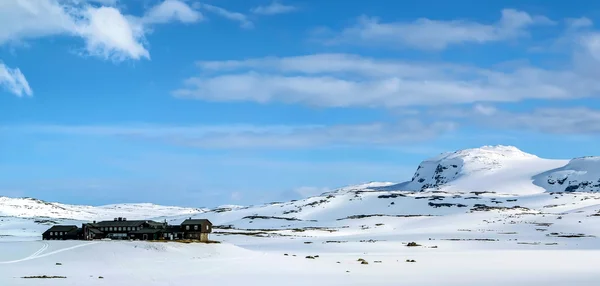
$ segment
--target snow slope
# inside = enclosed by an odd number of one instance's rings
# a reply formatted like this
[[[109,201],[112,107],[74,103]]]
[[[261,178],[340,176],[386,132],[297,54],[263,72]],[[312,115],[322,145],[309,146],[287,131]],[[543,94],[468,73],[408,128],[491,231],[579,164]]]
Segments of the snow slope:
[[[116,217],[126,217],[130,219],[142,219],[163,216],[170,216],[188,214],[195,214],[203,212],[203,209],[177,207],[171,206],[162,206],[148,203],[130,204],[120,204],[100,206],[99,207],[78,205],[72,205],[48,202],[32,198],[18,198],[0,197],[0,216],[21,217],[36,217],[59,218],[66,218],[80,220],[107,220]]]
[[[300,200],[246,207],[230,205],[208,210],[158,206],[149,204],[124,204],[96,207],[67,205],[36,200],[0,198],[0,285],[40,285],[40,280],[20,278],[32,275],[58,275],[68,277],[63,279],[44,279],[44,285],[125,285],[179,285],[203,279],[212,283],[258,285],[397,285],[399,280],[408,285],[596,285],[600,277],[596,266],[600,261],[600,195],[597,184],[600,174],[598,156],[570,160],[548,160],[505,146],[486,146],[441,155],[421,163],[412,181],[400,184],[373,182],[344,188]],[[210,245],[152,242],[122,241],[81,242],[73,241],[39,241],[40,234],[52,224],[78,224],[88,220],[109,219],[120,216],[132,219],[148,218],[177,224],[189,217],[210,219],[215,225],[211,238],[223,243]],[[416,242],[421,246],[407,247],[407,242]],[[365,258],[369,264],[359,264],[358,258]],[[415,263],[407,263],[405,259],[416,259]]]
[[[487,146],[447,153],[425,160],[420,164],[411,181],[392,186],[386,189],[410,190],[415,191],[434,189],[452,192],[486,191],[503,194],[524,195],[539,193],[546,191],[543,187],[533,184],[533,177],[543,172],[561,167],[567,164],[568,160],[557,160],[543,159],[531,154],[526,153],[512,146]],[[600,170],[596,173],[600,178]]]
[[[72,242],[51,241],[46,243],[40,242],[0,243],[0,285],[186,285],[199,282],[221,285],[259,285],[263,286],[280,285],[373,285],[377,286],[400,285],[446,285],[450,286],[479,285],[499,286],[504,285],[529,286],[533,285],[560,286],[566,285],[595,286],[599,277],[597,266],[600,261],[599,251],[558,250],[541,250],[497,251],[491,250],[463,251],[399,247],[379,252],[365,254],[362,249],[352,245],[338,245],[339,252],[316,252],[302,244],[290,245],[286,253],[269,250],[249,250],[229,244],[212,245],[167,243],[127,242]],[[65,277],[53,279],[27,279],[21,278],[42,275]],[[316,255],[320,256],[314,259],[305,259],[306,255]],[[365,259],[369,264],[360,264],[359,258]],[[416,263],[406,263],[405,259],[414,259]]]
[[[573,159],[564,166],[540,174],[535,177],[535,183],[549,191],[554,192],[571,192],[575,191],[588,192],[596,192],[600,191],[600,157],[584,157]]]

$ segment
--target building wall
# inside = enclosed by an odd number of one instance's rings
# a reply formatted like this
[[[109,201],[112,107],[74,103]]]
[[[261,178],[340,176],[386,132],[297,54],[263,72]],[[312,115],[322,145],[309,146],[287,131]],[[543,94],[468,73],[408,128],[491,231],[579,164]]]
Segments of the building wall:
[[[188,239],[199,240],[203,242],[207,242],[208,240],[208,233],[194,232],[186,232],[185,234],[185,238]]]

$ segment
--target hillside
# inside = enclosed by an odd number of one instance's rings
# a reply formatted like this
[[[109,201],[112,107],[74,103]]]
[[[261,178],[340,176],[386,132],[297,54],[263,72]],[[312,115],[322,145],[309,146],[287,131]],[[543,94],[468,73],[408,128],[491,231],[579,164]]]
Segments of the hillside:
[[[18,198],[0,197],[0,216],[28,218],[34,217],[57,218],[62,218],[80,220],[102,220],[111,219],[115,217],[127,217],[131,219],[143,219],[151,217],[183,215],[200,213],[204,210],[193,208],[188,208],[169,206],[162,206],[148,203],[130,204],[119,204],[100,206],[71,205],[58,203],[48,202],[32,198]]]
[[[536,175],[534,183],[542,187],[551,192],[572,192],[576,191],[581,192],[596,192],[600,191],[600,157],[585,157],[573,159],[564,166]]]
[[[541,193],[546,191],[543,187],[533,184],[533,177],[541,173],[561,167],[568,163],[568,160],[558,160],[544,159],[524,152],[512,146],[484,146],[480,148],[469,149],[446,153],[423,161],[418,167],[411,181],[406,182],[385,188],[388,189],[417,191],[430,190],[441,190],[450,192],[473,191],[479,192],[484,191],[493,192],[501,194],[522,195]],[[600,177],[600,171],[595,173]]]
[[[600,229],[599,157],[576,158],[570,161],[543,159],[508,146],[486,146],[439,155],[421,162],[411,181],[400,184],[377,182],[345,187],[316,196],[288,202],[280,202],[248,207],[232,205],[205,210],[142,204],[121,204],[95,207],[51,203],[29,198],[0,198],[0,284],[37,285],[35,279],[23,279],[19,277],[42,275],[65,276],[60,285],[80,285],[82,280],[91,285],[112,285],[125,282],[148,281],[149,286],[185,282],[195,275],[226,284],[279,285],[282,279],[291,280],[293,285],[312,283],[316,274],[323,285],[394,285],[400,280],[418,285],[596,285]],[[53,224],[79,224],[89,220],[111,219],[118,216],[133,219],[147,218],[177,224],[189,217],[210,219],[214,225],[211,238],[222,244],[157,243],[136,241],[40,241],[40,234]],[[274,280],[271,271],[280,268],[279,278]],[[434,268],[436,275],[428,275]]]
[[[386,225],[401,227],[407,234],[414,228],[421,231],[425,226],[430,231],[448,232],[460,225],[469,228],[477,227],[487,220],[505,224],[508,218],[528,214],[532,223],[540,219],[531,215],[548,214],[565,217],[565,221],[572,221],[566,213],[574,213],[580,222],[582,214],[595,216],[600,208],[600,194],[594,194],[598,189],[600,170],[598,157],[578,158],[570,161],[543,159],[509,146],[486,146],[479,148],[462,150],[444,154],[422,161],[411,181],[399,184],[373,182],[361,185],[344,187],[321,195],[294,201],[267,204],[249,207],[235,206],[226,206],[209,210],[159,206],[150,204],[122,204],[96,207],[88,206],[78,206],[44,202],[39,200],[0,198],[0,229],[15,236],[27,229],[24,236],[33,237],[51,223],[78,222],[108,219],[119,216],[131,219],[147,218],[177,224],[189,217],[208,218],[219,228],[245,230],[268,229],[287,232],[292,229],[313,229],[349,227],[358,231],[381,229],[380,227],[365,227],[365,221],[386,221]],[[579,231],[600,235],[600,229],[586,229]],[[582,228],[583,224],[569,227]]]

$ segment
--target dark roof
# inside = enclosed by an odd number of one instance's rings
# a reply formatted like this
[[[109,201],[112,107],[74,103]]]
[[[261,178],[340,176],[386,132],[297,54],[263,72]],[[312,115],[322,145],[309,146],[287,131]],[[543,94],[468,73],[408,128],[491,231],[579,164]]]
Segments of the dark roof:
[[[126,221],[102,221],[98,222],[93,226],[100,227],[137,227],[142,225],[146,223],[151,224],[157,224],[157,223],[153,221],[141,220],[134,220],[130,221],[124,220]]]
[[[182,226],[187,225],[197,225],[201,224],[203,225],[207,224],[212,225],[212,224],[209,220],[205,219],[187,219],[181,223]]]
[[[44,233],[52,231],[53,232],[68,232],[74,229],[77,229],[78,227],[74,225],[55,225],[53,226]]]
[[[80,228],[75,228],[67,232],[67,235],[77,235],[81,233],[82,233],[83,230]]]
[[[162,227],[166,224],[162,223],[153,221],[148,221],[146,222],[150,225],[148,226],[157,226]]]
[[[95,228],[88,228],[88,231],[94,234],[102,234],[103,232]]]

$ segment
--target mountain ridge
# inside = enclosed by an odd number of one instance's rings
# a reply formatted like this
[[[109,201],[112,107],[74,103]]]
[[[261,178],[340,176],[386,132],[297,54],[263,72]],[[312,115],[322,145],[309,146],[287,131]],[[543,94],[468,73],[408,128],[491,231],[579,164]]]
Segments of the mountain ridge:
[[[177,221],[192,216],[208,216],[220,222],[234,221],[244,217],[262,216],[285,217],[296,217],[303,219],[329,218],[334,219],[370,212],[383,207],[391,207],[375,200],[372,206],[361,207],[361,193],[373,192],[379,198],[393,198],[401,196],[417,197],[436,193],[448,193],[450,197],[459,197],[469,193],[494,193],[499,196],[510,196],[515,197],[557,192],[600,192],[600,157],[592,156],[563,160],[545,159],[524,152],[513,146],[496,145],[448,152],[432,157],[420,163],[411,181],[395,184],[391,182],[372,182],[344,187],[316,196],[294,201],[253,206],[219,207],[212,209],[186,208],[145,203],[135,204],[117,204],[102,206],[82,206],[48,202],[31,198],[14,199],[0,196],[0,216],[9,217],[28,218],[41,217],[85,221],[109,219],[120,216],[136,219],[140,218]],[[414,209],[409,203],[403,210],[405,215],[420,215],[420,209]],[[459,199],[441,205],[472,206]]]

